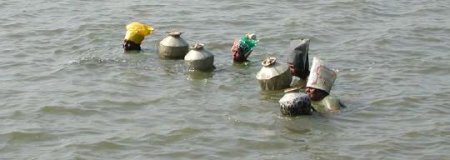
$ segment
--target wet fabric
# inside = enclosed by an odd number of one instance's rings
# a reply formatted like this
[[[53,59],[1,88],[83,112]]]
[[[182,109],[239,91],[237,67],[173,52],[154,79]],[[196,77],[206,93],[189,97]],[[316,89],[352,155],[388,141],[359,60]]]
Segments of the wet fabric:
[[[339,112],[341,108],[345,108],[344,107],[338,98],[334,96],[330,95],[328,95],[320,101],[311,101],[311,105],[314,110],[320,113],[338,112]]]
[[[233,60],[233,61],[238,62],[243,62],[247,61],[248,56],[250,55],[253,50],[253,49],[257,44],[258,40],[249,38],[247,34],[240,39],[239,40],[235,40],[231,49]]]
[[[306,94],[302,93],[294,92],[289,92],[291,93],[286,93],[279,101],[280,106],[280,110],[283,115],[292,116],[304,115],[308,115],[312,114],[312,110],[311,103],[309,98]]]
[[[126,26],[127,31],[124,39],[130,41],[131,41],[137,44],[141,44],[141,43],[144,39],[145,36],[152,34],[153,30],[154,30],[152,26],[145,24],[137,22],[132,22]]]
[[[242,49],[241,49],[239,44],[239,40],[235,40],[231,49],[233,61],[238,62],[243,62],[247,61],[247,57],[245,57],[245,55],[243,53]]]
[[[306,79],[302,79],[296,76],[292,76],[292,80],[290,86],[293,87],[305,88],[306,86]]]
[[[292,76],[293,75],[299,77],[302,79],[306,79],[310,73],[309,68],[309,59],[308,55],[309,49],[309,39],[300,39],[298,40],[292,40],[290,43],[288,60],[288,64],[290,68]]]

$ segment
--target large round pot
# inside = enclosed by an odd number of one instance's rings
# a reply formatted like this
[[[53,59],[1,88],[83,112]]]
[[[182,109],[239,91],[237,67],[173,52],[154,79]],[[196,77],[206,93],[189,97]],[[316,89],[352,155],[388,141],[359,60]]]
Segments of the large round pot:
[[[182,38],[181,37],[182,32],[170,32],[167,37],[163,39],[160,43],[159,48],[159,53],[160,57],[170,59],[183,59],[184,56],[188,53],[189,49],[189,44]]]
[[[290,84],[292,80],[292,77],[289,69],[287,65],[283,63],[277,62],[275,57],[269,57],[263,61],[262,64],[263,66],[256,76],[262,90],[279,90],[284,89],[290,87]]]
[[[189,71],[196,71],[194,70],[203,71],[210,71],[214,69],[214,55],[204,48],[203,44],[196,43],[193,47],[184,58],[184,59]]]

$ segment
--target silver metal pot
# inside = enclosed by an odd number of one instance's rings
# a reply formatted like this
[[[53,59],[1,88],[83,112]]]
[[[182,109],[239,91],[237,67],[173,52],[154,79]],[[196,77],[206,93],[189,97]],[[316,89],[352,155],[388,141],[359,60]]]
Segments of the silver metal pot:
[[[262,63],[263,66],[256,76],[262,90],[279,90],[284,89],[290,87],[290,84],[292,80],[292,77],[289,69],[287,65],[283,63],[277,62],[275,57],[267,57]]]
[[[194,44],[194,45],[184,58],[184,59],[189,71],[193,71],[197,70],[202,71],[210,71],[214,69],[214,55],[208,51],[204,49],[204,44],[202,44],[196,43],[198,44]]]
[[[189,45],[184,39],[180,37],[182,33],[183,32],[170,32],[167,37],[163,39],[160,43],[159,48],[159,53],[160,57],[170,59],[183,59],[184,56],[188,53],[189,49]]]

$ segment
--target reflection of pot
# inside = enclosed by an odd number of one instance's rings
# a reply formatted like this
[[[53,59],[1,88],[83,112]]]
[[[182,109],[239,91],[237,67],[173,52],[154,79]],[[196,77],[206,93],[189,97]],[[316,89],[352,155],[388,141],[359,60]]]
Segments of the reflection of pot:
[[[284,89],[290,87],[290,85],[292,78],[291,74],[287,65],[282,63],[276,62],[276,58],[274,57],[269,57],[262,62],[263,67],[261,69],[257,74],[256,77],[259,83],[262,90],[277,90]]]
[[[185,62],[188,67],[188,68],[191,72],[193,70],[206,71],[210,71],[214,69],[215,68],[213,62],[214,64],[214,56],[208,51],[204,49],[204,45],[202,44],[198,44],[197,42],[184,58]]]
[[[187,75],[189,80],[202,80],[207,79],[213,77],[214,72],[210,72],[196,71],[189,71]]]
[[[168,36],[161,41],[159,47],[159,53],[160,57],[164,58],[173,59],[181,59],[188,53],[189,49],[189,44],[183,39],[179,36],[183,33],[181,32],[170,32]]]

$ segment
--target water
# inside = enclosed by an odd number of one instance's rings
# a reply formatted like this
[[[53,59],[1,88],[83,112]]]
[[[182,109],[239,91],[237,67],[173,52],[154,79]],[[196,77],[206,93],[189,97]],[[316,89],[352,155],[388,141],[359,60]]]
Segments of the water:
[[[304,1],[282,0],[275,2],[266,0],[228,1],[193,0],[189,1],[135,1],[7,0],[1,0],[0,5],[0,53],[0,159],[449,159],[450,141],[450,102],[450,59],[448,55],[450,48],[450,0],[407,0],[395,1],[335,0]],[[342,99],[348,107],[343,113],[329,116],[316,115],[291,118],[280,116],[278,101],[283,94],[278,92],[262,93],[254,77],[261,66],[259,62],[267,56],[275,56],[285,61],[289,39],[300,37],[311,38],[310,57],[318,56],[339,71],[332,93]],[[216,68],[215,72],[191,75],[186,72],[182,61],[162,60],[157,56],[157,45],[167,31],[184,31],[183,37],[191,43],[203,42],[214,55]],[[143,51],[137,54],[124,54],[121,47],[126,24],[133,21],[149,23],[155,27],[155,33],[144,40]],[[260,41],[248,65],[232,65],[230,49],[233,40],[248,32],[256,32]]]

